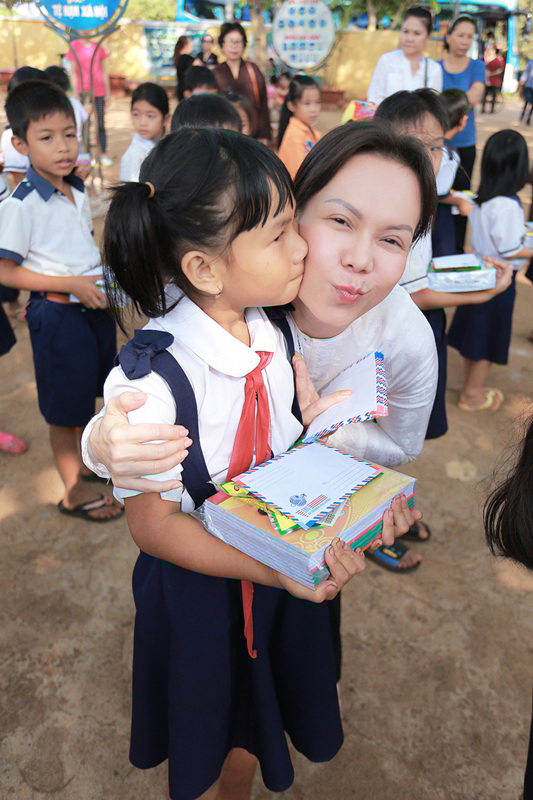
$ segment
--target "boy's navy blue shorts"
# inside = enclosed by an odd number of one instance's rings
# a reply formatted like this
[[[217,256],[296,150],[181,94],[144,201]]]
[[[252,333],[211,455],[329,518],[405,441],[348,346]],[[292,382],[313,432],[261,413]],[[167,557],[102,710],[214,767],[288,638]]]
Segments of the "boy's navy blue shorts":
[[[84,427],[93,415],[96,397],[102,396],[103,384],[113,365],[116,352],[116,325],[106,311],[88,309],[79,303],[65,304],[48,301],[42,296],[33,295],[28,306],[26,317],[31,339],[40,411],[48,424],[69,427]]]

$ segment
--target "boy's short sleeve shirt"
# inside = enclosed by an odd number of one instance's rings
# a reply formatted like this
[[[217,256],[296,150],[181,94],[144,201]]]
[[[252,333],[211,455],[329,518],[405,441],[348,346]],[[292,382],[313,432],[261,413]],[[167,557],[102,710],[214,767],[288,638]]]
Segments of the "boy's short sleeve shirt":
[[[99,250],[92,235],[92,223],[89,203],[81,180],[75,176],[69,176],[75,204],[40,176],[30,167],[26,178],[0,206],[0,258],[11,260],[36,273],[59,277],[80,276],[100,264]]]

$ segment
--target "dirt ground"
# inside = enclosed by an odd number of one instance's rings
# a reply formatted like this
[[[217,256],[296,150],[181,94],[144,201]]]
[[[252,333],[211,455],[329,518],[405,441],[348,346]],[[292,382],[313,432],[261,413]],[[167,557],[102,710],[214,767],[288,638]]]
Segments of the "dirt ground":
[[[418,478],[417,500],[433,530],[432,542],[418,547],[425,560],[416,573],[394,575],[373,564],[345,590],[343,620],[344,666],[341,694],[346,744],[331,764],[310,764],[296,754],[296,781],[283,800],[319,797],[341,800],[500,800],[519,796],[526,750],[533,678],[533,575],[489,557],[483,539],[479,512],[488,479],[508,444],[517,440],[533,399],[533,346],[526,337],[533,324],[533,287],[523,279],[518,286],[510,364],[494,369],[493,383],[504,391],[507,400],[496,414],[464,413],[456,405],[461,376],[460,358],[450,349],[447,399],[450,430],[444,438],[428,443],[419,459],[404,469]],[[46,427],[39,414],[26,325],[19,321],[16,327],[18,345],[0,361],[0,427],[28,439],[29,451],[20,457],[0,456],[0,515],[3,558],[0,563],[1,656],[0,661],[0,798],[35,800],[49,795],[60,800],[163,800],[166,795],[165,766],[143,774],[128,763],[130,669],[133,611],[129,580],[136,552],[123,520],[101,526],[60,516],[56,508],[62,486],[51,460]],[[118,177],[118,159],[130,137],[127,99],[113,99],[107,114],[114,167],[104,172],[107,182]],[[479,117],[480,140],[501,127],[517,127],[527,136],[533,154],[533,138],[528,127],[518,125],[518,103],[507,100],[503,112]],[[273,797],[257,778],[254,790],[255,800]],[[336,124],[338,114],[325,113],[324,129]]]

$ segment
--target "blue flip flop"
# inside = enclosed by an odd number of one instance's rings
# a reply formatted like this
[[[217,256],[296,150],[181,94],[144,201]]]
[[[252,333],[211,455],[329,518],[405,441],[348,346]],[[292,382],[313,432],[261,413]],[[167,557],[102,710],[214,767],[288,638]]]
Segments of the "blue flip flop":
[[[405,573],[410,572],[418,568],[421,562],[419,562],[411,566],[403,568],[398,567],[401,557],[410,549],[399,540],[396,540],[393,545],[383,545],[372,554],[366,552],[366,557],[374,561],[385,569],[399,573]]]

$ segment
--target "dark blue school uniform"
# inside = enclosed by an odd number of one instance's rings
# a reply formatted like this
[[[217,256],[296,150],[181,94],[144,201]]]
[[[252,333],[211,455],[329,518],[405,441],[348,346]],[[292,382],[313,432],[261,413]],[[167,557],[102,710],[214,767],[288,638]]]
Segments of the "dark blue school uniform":
[[[240,581],[202,575],[140,552],[134,571],[133,588],[136,607],[134,646],[132,720],[130,759],[135,766],[149,769],[168,759],[170,795],[173,800],[194,800],[217,780],[230,749],[240,746],[258,758],[264,783],[271,792],[287,790],[295,778],[286,738],[312,762],[331,760],[342,745],[343,737],[336,690],[336,669],[328,605],[299,600],[280,590],[254,584],[253,619],[255,659],[249,656],[243,630],[244,624]],[[190,383],[174,358],[156,342],[170,334],[146,330],[120,352],[120,363],[128,378],[139,378],[154,368],[169,384],[177,407],[176,420],[188,428],[193,442],[183,466],[182,480],[197,507],[214,491],[200,446],[196,402]]]
[[[484,304],[459,306],[456,310],[448,334],[449,344],[460,352],[463,357],[470,360],[487,360],[493,363],[503,365],[507,364],[512,330],[512,317],[516,293],[515,284],[516,272],[513,272],[512,283],[506,290]],[[518,253],[522,245],[525,232],[522,209],[517,195],[510,197],[497,197],[473,208],[471,214],[472,248],[481,255],[492,255],[505,259],[507,253]]]

